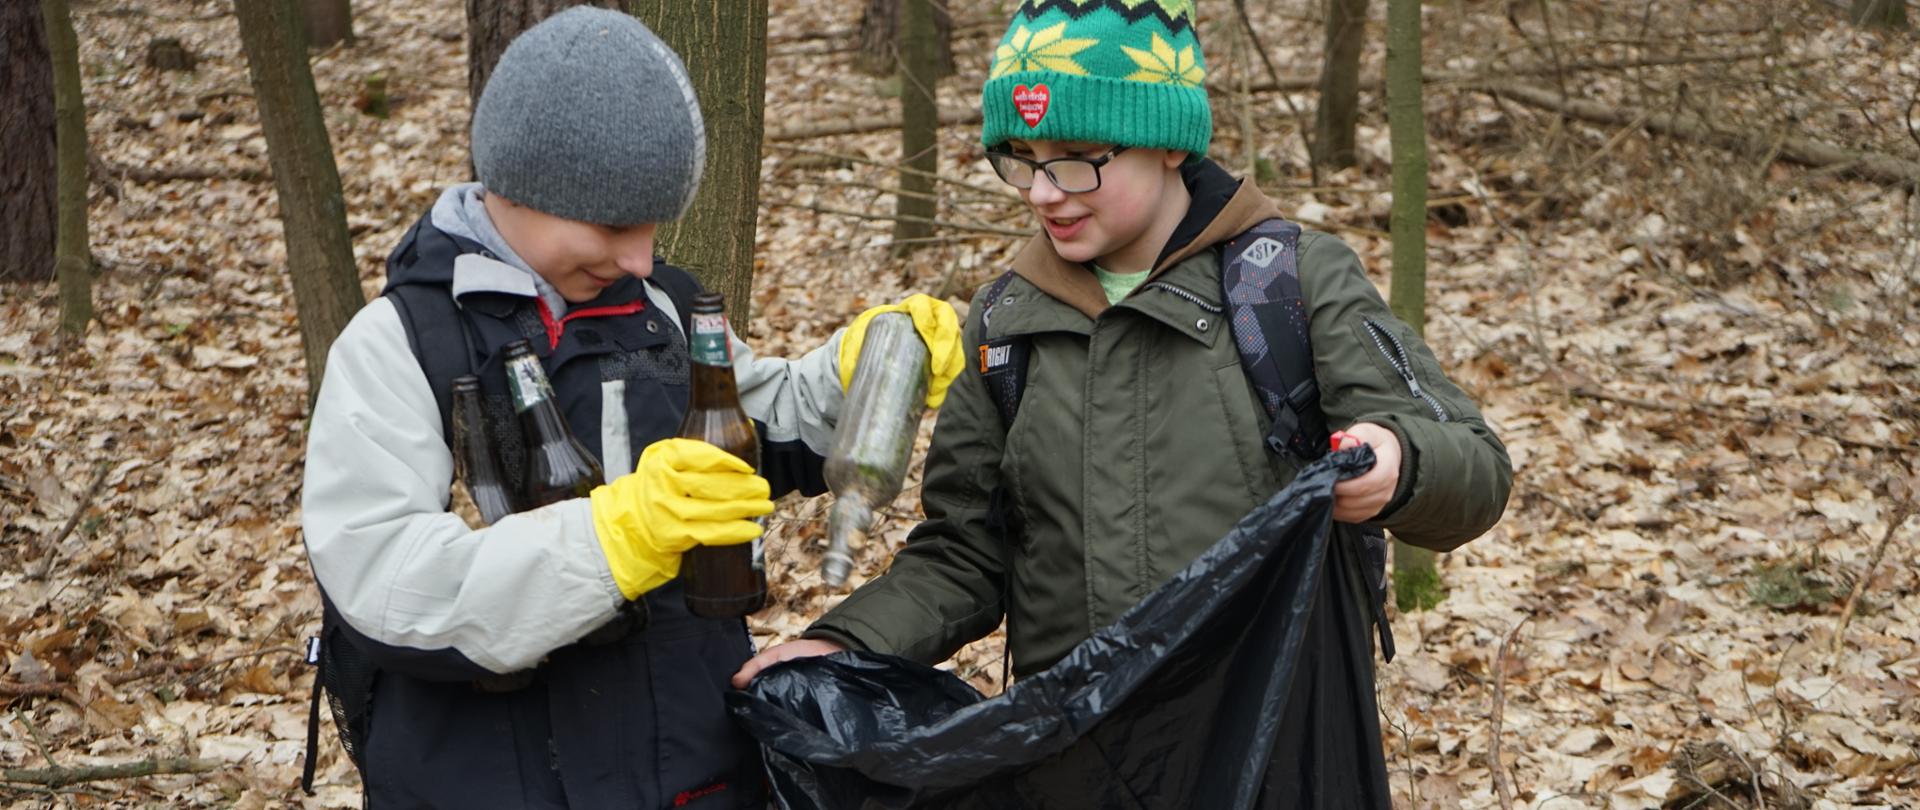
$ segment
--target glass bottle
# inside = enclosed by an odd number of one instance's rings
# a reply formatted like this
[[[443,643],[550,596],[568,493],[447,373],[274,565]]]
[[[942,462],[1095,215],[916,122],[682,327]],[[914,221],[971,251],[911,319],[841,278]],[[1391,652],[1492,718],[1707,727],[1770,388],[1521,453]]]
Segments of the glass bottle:
[[[865,543],[878,511],[893,501],[900,491],[925,405],[929,353],[910,316],[902,313],[887,313],[876,316],[869,324],[861,346],[856,368],[824,467],[825,480],[835,496],[828,523],[829,546],[823,564],[825,582],[834,587],[844,584],[853,564],[852,550]]]
[[[512,490],[502,474],[482,409],[479,378],[473,375],[463,375],[452,380],[451,417],[456,476],[462,482],[485,523],[491,525],[515,511]]]
[[[708,442],[759,469],[759,445],[754,426],[741,405],[734,376],[723,295],[705,292],[692,299],[689,344],[691,362],[691,396],[678,436]],[[695,546],[683,555],[680,575],[687,607],[696,615],[717,618],[742,617],[763,608],[766,602],[767,590],[762,539],[757,538],[749,543],[727,546]]]
[[[585,497],[605,479],[599,461],[573,436],[560,412],[551,387],[538,358],[527,340],[518,340],[507,346],[506,372],[515,410],[521,421],[527,456],[521,503],[530,510],[567,499]]]

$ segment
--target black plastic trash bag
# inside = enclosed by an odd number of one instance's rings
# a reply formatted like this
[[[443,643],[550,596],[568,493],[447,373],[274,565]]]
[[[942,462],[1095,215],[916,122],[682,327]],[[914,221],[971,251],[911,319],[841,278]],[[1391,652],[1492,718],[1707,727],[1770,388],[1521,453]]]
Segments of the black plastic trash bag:
[[[1113,624],[1094,633],[1052,668],[1020,680],[991,700],[948,673],[890,656],[851,652],[776,664],[728,699],[734,715],[763,745],[776,796],[786,810],[922,807],[935,808],[1387,808],[1389,801],[1373,686],[1370,622],[1358,547],[1329,542],[1333,485],[1372,466],[1371,449],[1335,453],[1308,467],[1293,485],[1247,515],[1224,538]]]

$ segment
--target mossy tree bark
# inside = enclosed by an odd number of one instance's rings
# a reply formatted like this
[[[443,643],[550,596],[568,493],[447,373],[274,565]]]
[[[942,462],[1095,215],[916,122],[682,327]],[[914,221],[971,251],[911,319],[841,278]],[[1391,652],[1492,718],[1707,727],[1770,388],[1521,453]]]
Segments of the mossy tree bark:
[[[1425,280],[1425,234],[1428,169],[1423,101],[1420,0],[1388,0],[1386,81],[1392,162],[1393,198],[1390,223],[1392,245],[1391,310],[1418,334],[1424,332]],[[1434,552],[1396,541],[1394,555],[1396,604],[1404,611],[1428,609],[1444,598],[1444,586],[1438,577]]]
[[[768,0],[629,0],[627,8],[665,41],[685,62],[705,120],[706,162],[697,197],[683,218],[660,229],[658,250],[669,261],[693,273],[709,289],[727,295],[729,320],[744,331],[750,318],[753,257],[759,202],[761,140],[763,131]]]
[[[57,203],[56,120],[52,63],[40,4],[31,2],[0,3],[0,97],[7,100],[8,113],[0,116],[0,282],[39,282],[54,277]]]
[[[300,11],[293,0],[236,0],[234,4],[265,136],[278,199],[292,285],[304,349],[311,402],[319,390],[330,345],[364,301],[345,217],[341,183],[309,63]]]
[[[900,73],[902,93],[902,164],[908,170],[900,173],[894,233],[896,256],[911,250],[933,235],[932,221],[938,211],[934,177],[939,169],[937,87],[939,76],[934,0],[902,0]]]
[[[69,338],[83,337],[92,314],[92,262],[88,229],[88,196],[86,111],[79,70],[78,43],[67,0],[41,0],[41,8],[53,73],[57,155],[57,212],[55,270],[59,283],[60,329]]]

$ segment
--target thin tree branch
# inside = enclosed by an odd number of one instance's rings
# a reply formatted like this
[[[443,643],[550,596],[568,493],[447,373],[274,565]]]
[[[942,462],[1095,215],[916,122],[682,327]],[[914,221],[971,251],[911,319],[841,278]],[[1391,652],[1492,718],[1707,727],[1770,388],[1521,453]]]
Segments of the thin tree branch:
[[[0,781],[22,784],[42,785],[50,788],[95,781],[135,778],[157,775],[205,773],[218,769],[219,765],[216,761],[183,757],[154,758],[132,762],[107,765],[68,767],[52,767],[40,769],[0,769]]]
[[[761,203],[769,207],[781,207],[808,210],[826,214],[850,217],[863,220],[888,222],[903,221],[923,222],[942,229],[982,232],[1011,236],[1026,237],[1032,236],[1033,232],[1029,230],[1020,230],[988,225],[971,225],[928,218],[883,214],[876,214],[776,200],[768,200]]]
[[[1490,762],[1492,775],[1502,810],[1512,810],[1512,792],[1501,754],[1502,747],[1501,742],[1505,700],[1504,692],[1505,670],[1510,646],[1516,635],[1527,622],[1529,617],[1522,617],[1506,635],[1497,651],[1494,670],[1494,683],[1491,714]]]
[[[50,573],[56,561],[59,546],[76,528],[98,494],[111,469],[111,462],[102,459],[96,465],[96,473],[89,486],[62,529],[45,544],[44,558],[39,571],[35,576],[35,580],[44,580]]]
[[[1855,614],[1859,601],[1881,562],[1891,540],[1913,512],[1914,506],[1910,503],[1902,503],[1896,510],[1889,522],[1885,532],[1877,544],[1866,570],[1855,583],[1845,603],[1834,633],[1831,653],[1837,657],[1844,649],[1846,629]]]

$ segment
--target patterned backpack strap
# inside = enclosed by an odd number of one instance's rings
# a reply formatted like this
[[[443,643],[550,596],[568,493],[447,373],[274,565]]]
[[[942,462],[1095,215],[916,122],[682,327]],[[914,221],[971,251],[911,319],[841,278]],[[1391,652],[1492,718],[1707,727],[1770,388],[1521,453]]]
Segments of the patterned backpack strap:
[[[1226,243],[1222,253],[1222,286],[1230,310],[1232,329],[1243,366],[1272,422],[1266,443],[1271,451],[1290,455],[1303,463],[1325,454],[1329,432],[1319,408],[1319,394],[1314,375],[1307,309],[1303,298],[1297,258],[1301,229],[1297,224],[1278,218],[1264,221]]]
[[[1272,422],[1265,442],[1270,451],[1291,456],[1303,465],[1327,453],[1330,433],[1320,406],[1309,329],[1310,318],[1299,276],[1298,251],[1301,229],[1296,223],[1277,218],[1265,220],[1227,243],[1222,250],[1221,280],[1242,365]],[[1387,542],[1381,529],[1361,526],[1362,545],[1357,565],[1371,595],[1370,606],[1384,660],[1392,661],[1394,646],[1385,611]]]
[[[997,278],[988,288],[982,313],[977,354],[979,361],[979,371],[991,397],[1002,418],[1003,429],[1011,427],[1024,392],[1030,341],[1024,334],[995,339],[990,338],[993,309],[1000,303],[1015,275],[1011,269]]]

